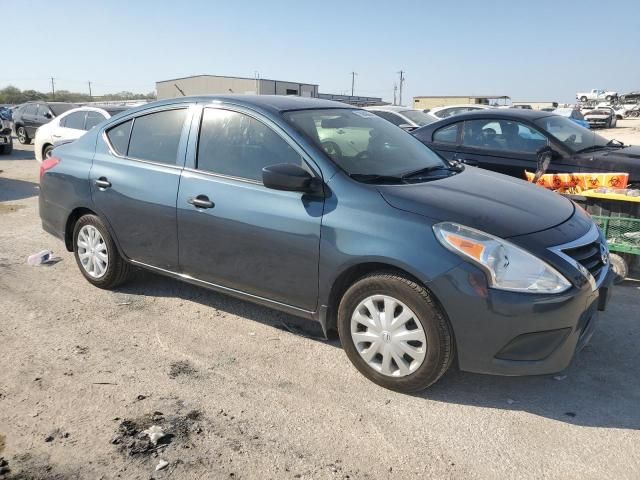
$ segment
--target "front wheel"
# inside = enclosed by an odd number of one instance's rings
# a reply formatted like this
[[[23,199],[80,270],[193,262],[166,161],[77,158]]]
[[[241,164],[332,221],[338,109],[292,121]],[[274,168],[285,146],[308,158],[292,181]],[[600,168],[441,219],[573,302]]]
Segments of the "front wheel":
[[[82,217],[75,224],[73,235],[73,248],[77,264],[85,278],[92,284],[102,289],[111,289],[125,282],[129,276],[131,267],[120,255],[112,238],[101,219],[95,215],[90,214]]]
[[[427,388],[438,380],[447,370],[451,364],[454,356],[453,334],[447,320],[426,289],[412,280],[400,274],[390,272],[371,274],[358,281],[348,289],[341,300],[338,312],[338,330],[343,347],[349,359],[362,374],[380,386],[400,392],[414,392]]]
[[[587,97],[586,96],[582,96],[580,99],[581,102],[585,102],[587,101]]]
[[[21,126],[17,129],[16,133],[18,138],[19,143],[23,144],[27,144],[27,145],[31,143],[31,140],[27,133],[25,127]]]

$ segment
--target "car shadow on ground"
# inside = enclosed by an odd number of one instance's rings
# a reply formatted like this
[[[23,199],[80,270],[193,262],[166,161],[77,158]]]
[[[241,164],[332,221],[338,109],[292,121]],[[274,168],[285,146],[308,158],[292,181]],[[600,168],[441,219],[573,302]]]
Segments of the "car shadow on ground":
[[[337,340],[327,340],[323,335],[322,329],[318,323],[246,301],[235,298],[235,297],[143,270],[138,270],[130,282],[118,289],[119,292],[131,295],[140,295],[162,297],[175,297],[185,300],[197,302],[204,306],[219,310],[302,336],[336,347],[341,346]]]
[[[3,177],[0,171],[0,202],[13,201],[38,196],[39,192],[39,185],[36,183],[8,178]]]
[[[32,149],[26,149],[18,148],[14,145],[11,155],[0,155],[0,166],[3,160],[11,161],[20,160],[34,160],[35,158],[34,153]]]
[[[503,377],[462,372],[454,365],[446,375],[430,388],[413,396],[434,401],[484,408],[522,411],[549,419],[582,426],[631,429],[640,429],[640,353],[634,335],[640,336],[640,328],[632,321],[627,304],[624,311],[628,321],[616,323],[616,311],[606,315],[597,330],[591,343],[580,352],[571,366],[564,372],[554,375],[519,377]],[[333,347],[340,347],[339,339],[325,340],[318,324],[206,289],[141,270],[133,280],[118,290],[123,294],[181,298],[316,340]],[[631,301],[640,295],[640,288],[634,284],[622,287]]]

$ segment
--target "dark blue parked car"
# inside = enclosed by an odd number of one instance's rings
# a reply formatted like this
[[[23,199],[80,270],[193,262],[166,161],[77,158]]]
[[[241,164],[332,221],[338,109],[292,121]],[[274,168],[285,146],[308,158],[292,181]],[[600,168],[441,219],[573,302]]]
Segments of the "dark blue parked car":
[[[447,162],[409,134],[369,112],[336,102],[281,96],[186,97],[150,104],[110,118],[74,143],[58,147],[41,166],[40,213],[44,229],[64,240],[90,284],[111,289],[127,279],[131,266],[138,266],[320,322],[325,332],[337,330],[349,358],[364,375],[380,385],[400,391],[414,391],[429,386],[444,374],[456,356],[462,370],[509,375],[552,373],[566,368],[579,348],[591,338],[598,307],[604,308],[609,274],[607,242],[587,214],[565,198],[513,178]]]

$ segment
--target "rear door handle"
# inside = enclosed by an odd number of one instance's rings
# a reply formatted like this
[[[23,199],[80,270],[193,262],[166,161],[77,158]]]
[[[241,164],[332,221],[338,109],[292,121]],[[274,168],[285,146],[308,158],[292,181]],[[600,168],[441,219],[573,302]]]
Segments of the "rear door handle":
[[[101,177],[95,180],[95,185],[103,189],[110,188],[112,185],[105,177]]]
[[[198,195],[198,196],[194,198],[189,198],[188,203],[198,208],[209,209],[207,208],[212,208],[216,205],[205,195]]]

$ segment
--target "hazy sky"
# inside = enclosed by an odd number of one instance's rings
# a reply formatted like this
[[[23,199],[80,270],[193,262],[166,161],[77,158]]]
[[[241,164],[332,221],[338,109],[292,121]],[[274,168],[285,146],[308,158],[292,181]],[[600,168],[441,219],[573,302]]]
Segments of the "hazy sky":
[[[337,1],[282,0],[239,1],[88,0],[22,1],[19,15],[11,15],[2,22],[2,38],[5,45],[0,62],[0,88],[10,84],[25,89],[50,90],[50,76],[56,77],[56,88],[86,92],[88,79],[92,81],[94,94],[126,90],[145,93],[155,89],[155,81],[201,73],[253,77],[257,71],[261,77],[319,84],[322,93],[348,93],[351,87],[350,71],[357,71],[355,94],[391,98],[399,69],[406,70],[404,104],[416,95],[505,94],[516,100],[573,101],[577,89],[608,88],[622,93],[640,89],[640,5],[637,0],[619,1],[540,0],[516,1]],[[0,0],[0,9],[5,15],[15,2]]]

